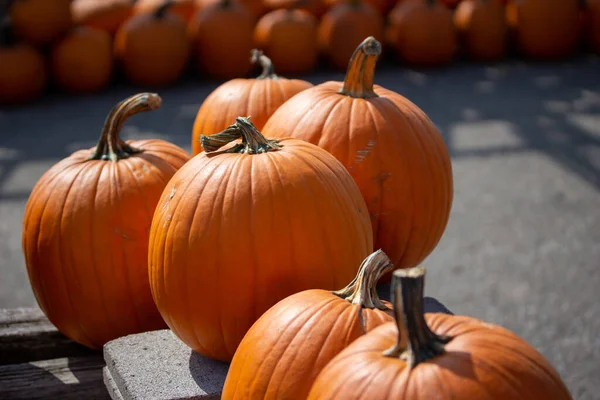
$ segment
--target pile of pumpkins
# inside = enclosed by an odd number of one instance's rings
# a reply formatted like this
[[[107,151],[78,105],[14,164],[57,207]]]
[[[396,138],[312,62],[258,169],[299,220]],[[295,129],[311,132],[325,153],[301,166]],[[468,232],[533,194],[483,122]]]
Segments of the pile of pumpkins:
[[[259,47],[277,64],[279,73],[290,75],[307,73],[315,69],[321,57],[332,67],[343,70],[354,49],[365,36],[373,36],[387,45],[386,51],[402,64],[423,67],[441,66],[450,63],[460,53],[479,61],[495,61],[504,58],[512,44],[525,57],[539,59],[561,59],[575,53],[581,42],[600,54],[600,0],[436,0],[72,0],[10,0],[9,20],[4,22],[0,56],[0,104],[16,104],[35,99],[43,92],[49,77],[60,90],[75,93],[94,93],[110,84],[116,69],[130,82],[145,89],[174,84],[192,64],[201,76],[224,80],[248,75],[251,69],[246,59],[251,48]]]
[[[253,55],[266,69],[258,79],[231,79],[208,97],[199,112],[195,125],[205,127],[191,135],[199,145],[192,157],[175,145],[162,140],[123,141],[118,133],[129,116],[159,108],[162,99],[155,93],[140,93],[122,101],[110,111],[96,147],[77,151],[48,170],[35,185],[25,209],[22,244],[29,278],[39,305],[54,325],[70,339],[92,348],[101,348],[106,342],[124,335],[167,327],[188,346],[205,357],[230,363],[222,399],[350,399],[515,398],[572,399],[553,366],[523,339],[504,328],[469,317],[423,312],[424,269],[420,264],[436,246],[448,223],[453,195],[453,175],[449,153],[435,125],[421,109],[401,95],[374,84],[376,62],[383,49],[379,41],[369,36],[353,51],[344,81],[316,85],[274,75],[271,61],[257,49]],[[376,284],[392,278],[392,303],[380,300]]]

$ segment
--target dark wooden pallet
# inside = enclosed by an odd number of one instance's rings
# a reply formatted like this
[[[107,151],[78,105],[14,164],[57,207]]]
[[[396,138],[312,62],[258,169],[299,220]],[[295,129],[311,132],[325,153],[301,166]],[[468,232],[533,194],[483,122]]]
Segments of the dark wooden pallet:
[[[0,309],[0,400],[32,399],[61,399],[65,400],[78,399],[111,399],[103,382],[102,369],[105,364],[101,352],[88,349],[68,339],[53,326],[39,309],[31,308],[21,308],[17,309]]]

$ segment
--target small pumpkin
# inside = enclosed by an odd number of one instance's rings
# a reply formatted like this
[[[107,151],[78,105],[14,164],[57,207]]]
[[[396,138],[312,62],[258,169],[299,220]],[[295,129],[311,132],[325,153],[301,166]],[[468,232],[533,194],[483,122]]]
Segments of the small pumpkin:
[[[34,47],[26,43],[20,42],[15,38],[10,25],[10,19],[6,19],[0,22],[0,105],[16,105],[32,101],[40,97],[46,88],[47,76],[45,62],[43,55]]]
[[[327,8],[324,0],[261,0],[267,10],[272,11],[282,9],[297,9],[306,11],[319,18],[326,12]]]
[[[36,184],[27,202],[23,224],[22,244],[30,283],[39,305],[48,318],[61,332],[74,341],[92,348],[100,348],[108,341],[127,334],[162,328],[164,324],[153,302],[149,288],[147,263],[149,230],[155,206],[167,181],[190,157],[180,148],[162,140],[121,141],[119,131],[128,116],[157,108],[161,101],[157,94],[141,93],[119,103],[109,114],[96,148],[77,151],[48,170]]]
[[[152,14],[140,14],[132,17],[120,27],[116,34],[114,46],[115,55],[126,77],[135,84],[141,86],[159,87],[171,84],[178,80],[184,72],[190,56],[191,46],[186,30],[186,25],[183,19],[177,15],[167,12],[172,3],[168,0]]]
[[[227,128],[238,115],[251,115],[254,126],[258,129],[262,129],[267,120],[279,106],[296,94],[314,85],[306,81],[295,79],[287,79],[276,74],[271,60],[260,51],[255,48],[252,52],[251,63],[262,66],[263,72],[257,78],[249,79],[239,78],[228,81],[221,85],[206,97],[199,110],[193,126],[192,139],[192,152],[195,156],[203,150],[200,141],[201,134],[219,132]]]
[[[134,1],[130,0],[74,0],[71,4],[71,11],[75,25],[81,25],[105,31],[112,35],[114,35],[120,26],[131,16],[133,8]]]
[[[66,91],[73,93],[92,93],[104,89],[110,82],[113,70],[113,61],[112,38],[106,31],[81,26],[75,28],[54,45],[51,52],[52,75],[57,86]]]
[[[317,378],[308,397],[309,400],[344,399],[350,400],[362,398],[366,392],[372,399],[397,399],[426,400],[438,398],[467,399],[517,399],[572,400],[569,392],[556,371],[548,361],[524,340],[505,328],[465,316],[457,316],[440,313],[424,314],[423,297],[425,270],[421,267],[394,272],[392,284],[392,302],[394,307],[395,321],[381,325],[352,343],[330,361]]]
[[[268,13],[259,19],[254,32],[254,41],[256,46],[264,51],[267,56],[271,58],[282,74],[300,74],[309,72],[316,66],[318,55],[317,41],[318,21],[314,16],[305,10],[289,9],[279,9]]]
[[[507,48],[508,29],[505,18],[505,8],[499,0],[464,0],[459,4],[454,13],[454,23],[466,53],[472,59],[482,61],[488,61],[499,60],[506,54]]]
[[[278,301],[294,293],[311,288],[335,289],[355,277],[359,263],[372,251],[372,233],[364,202],[356,185],[341,164],[323,149],[300,140],[286,139],[278,142],[266,139],[247,118],[237,117],[235,123],[221,133],[202,137],[204,152],[194,157],[170,180],[156,209],[151,230],[149,261],[152,294],[160,312],[172,331],[187,345],[204,356],[223,361],[230,361],[244,335],[256,320]],[[243,140],[223,150],[218,149],[239,138]]]
[[[172,0],[172,3],[169,8],[169,12],[179,15],[186,22],[190,20],[196,10],[195,0]],[[164,4],[166,0],[136,0],[133,10],[133,14],[150,14],[156,12],[156,10]]]
[[[376,248],[382,248],[398,268],[412,267],[419,264],[433,249],[441,237],[448,220],[452,202],[453,190],[452,172],[449,154],[442,138],[434,124],[420,108],[398,93],[373,85],[375,65],[381,50],[381,44],[370,36],[358,46],[350,62],[344,82],[326,82],[298,94],[278,108],[267,122],[263,130],[268,137],[281,138],[283,134],[318,145],[332,154],[343,163],[358,185],[365,199],[371,216]]]
[[[188,29],[192,41],[193,55],[198,70],[215,78],[228,79],[246,75],[250,70],[251,66],[246,59],[253,46],[253,41],[252,37],[256,19],[255,15],[242,4],[233,2],[229,0],[221,0],[220,2],[209,5],[198,10],[190,22]]]
[[[12,0],[9,11],[12,26],[17,36],[28,43],[38,46],[47,45],[59,37],[71,27],[72,23],[72,19],[70,9],[70,4],[71,0]]]
[[[534,59],[561,59],[572,55],[577,48],[580,34],[580,17],[579,0],[521,0],[509,2],[506,8],[507,18],[509,25],[513,30],[518,51],[526,57]]]
[[[386,40],[389,46],[396,54],[398,58],[412,65],[421,66],[439,66],[448,64],[452,61],[458,49],[457,37],[452,19],[452,11],[437,0],[412,0],[398,3],[388,16],[388,26],[386,30]]]
[[[222,400],[247,399],[275,399],[306,398],[315,379],[323,367],[337,354],[356,339],[379,325],[392,320],[392,313],[388,303],[380,300],[375,289],[378,279],[393,267],[386,254],[379,250],[365,259],[359,268],[357,276],[345,288],[333,292],[320,289],[311,289],[289,296],[272,307],[252,326],[240,344],[232,360],[222,393]]]
[[[329,62],[334,68],[346,70],[348,62],[357,46],[363,41],[365,37],[372,36],[378,40],[382,40],[384,28],[384,20],[377,10],[371,6],[358,0],[352,0],[351,2],[339,4],[332,7],[322,18],[319,27],[318,36],[320,52]]]

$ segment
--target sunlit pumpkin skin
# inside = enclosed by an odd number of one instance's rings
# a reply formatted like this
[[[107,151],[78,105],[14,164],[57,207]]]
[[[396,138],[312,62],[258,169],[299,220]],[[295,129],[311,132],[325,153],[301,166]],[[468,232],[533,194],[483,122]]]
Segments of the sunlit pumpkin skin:
[[[466,53],[468,57],[474,60],[485,61],[490,61],[502,59],[506,53],[507,47],[508,30],[505,18],[505,9],[499,0],[463,0],[458,6],[454,13],[454,23]]]
[[[300,74],[310,72],[316,65],[318,56],[317,41],[318,21],[313,15],[303,10],[294,10],[280,9],[268,13],[258,20],[254,33],[255,46],[261,49],[277,66],[279,72],[285,74]]]
[[[133,8],[134,1],[130,0],[74,0],[71,4],[71,11],[74,23],[77,25],[81,25],[105,31],[112,35],[114,35],[120,26],[131,16]]]
[[[70,4],[71,0],[13,0],[9,9],[9,13],[12,26],[17,36],[28,43],[38,46],[47,45],[59,37],[71,27],[72,23],[72,19],[70,9]]]
[[[314,85],[306,81],[297,79],[287,79],[276,74],[271,61],[258,50],[254,50],[252,54],[251,63],[262,65],[263,71],[261,75],[253,79],[238,78],[228,81],[221,85],[206,97],[199,110],[193,126],[192,139],[192,153],[196,155],[202,151],[200,136],[219,132],[227,128],[236,117],[242,115],[250,116],[256,129],[262,129],[267,120],[279,106],[296,94]]]
[[[267,10],[272,11],[282,9],[295,9],[307,11],[316,17],[319,18],[326,12],[327,8],[324,0],[262,0],[264,5]]]
[[[148,279],[147,259],[149,232],[154,209],[167,181],[190,157],[177,146],[161,140],[121,141],[118,136],[118,131],[127,117],[132,114],[153,109],[160,105],[160,96],[146,93],[134,96],[118,104],[109,115],[99,143],[95,148],[77,151],[48,170],[36,184],[26,205],[23,227],[22,245],[31,286],[39,305],[51,322],[67,337],[90,348],[100,348],[108,341],[124,335],[161,328],[165,326],[152,300]]]
[[[561,59],[572,55],[577,47],[580,34],[580,12],[578,0],[515,0],[508,3],[506,9],[508,23],[514,31],[517,49],[522,55],[534,59]]]
[[[188,37],[184,20],[177,15],[168,12],[169,2],[152,14],[140,14],[132,17],[122,25],[116,33],[114,47],[115,56],[128,80],[138,86],[155,87],[162,87],[173,83],[181,77],[187,65],[191,52],[191,45]]]
[[[195,0],[169,0],[173,3],[169,7],[169,12],[179,15],[184,21],[189,21],[196,11]],[[160,7],[168,0],[136,0],[133,10],[133,14],[150,14],[155,12]]]
[[[393,319],[389,303],[380,301],[376,292],[376,284],[382,274],[392,269],[392,264],[383,252],[377,251],[366,259],[360,267],[357,277],[344,289],[334,292],[318,289],[307,290],[288,297],[271,307],[250,329],[240,344],[231,363],[222,394],[222,400],[279,399],[305,399],[317,375],[330,360],[353,341],[374,328]]]
[[[35,48],[25,43],[19,43],[13,35],[10,25],[5,22],[0,27],[0,105],[17,105],[32,101],[41,96],[46,86],[47,80],[47,75],[45,61],[41,53]]]
[[[245,117],[235,119],[235,124],[218,134],[202,137],[204,152],[194,157],[168,183],[156,209],[151,230],[149,261],[151,289],[156,305],[172,331],[187,345],[204,356],[223,361],[230,361],[244,335],[256,320],[275,303],[294,293],[312,288],[332,289],[341,287],[354,277],[361,262],[372,250],[372,232],[365,204],[355,183],[340,163],[323,149],[300,140],[284,139],[276,143],[263,137]],[[244,140],[223,151],[215,151],[240,136]]]
[[[415,0],[409,1],[405,0],[397,5],[388,16],[388,25],[386,29],[386,40],[389,46],[401,60],[411,65],[428,67],[446,65],[452,61],[458,49],[457,37],[452,19],[452,11],[437,0]]]
[[[51,57],[52,75],[57,86],[63,90],[73,93],[92,93],[104,89],[110,82],[113,70],[113,61],[112,38],[106,31],[85,27],[76,27],[52,47]]]
[[[438,313],[424,315],[423,302],[423,269],[417,268],[411,270],[395,271],[392,283],[394,310],[397,322],[386,323],[357,339],[336,356],[320,373],[311,390],[308,400],[344,399],[349,400],[363,398],[366,392],[371,399],[427,400],[434,399],[487,399],[491,400],[522,399],[571,400],[571,396],[555,369],[544,357],[524,340],[505,328],[465,316],[457,316]]]
[[[347,4],[340,4],[333,7],[322,17],[319,27],[318,36],[320,52],[329,62],[334,68],[344,70],[347,68],[349,61],[357,46],[363,41],[365,37],[372,36],[379,40],[383,40],[384,28],[384,20],[377,10],[370,5],[361,3],[359,0],[355,0]]]
[[[342,162],[357,183],[366,201],[371,217],[376,248],[382,248],[398,268],[412,267],[421,262],[433,249],[439,240],[446,226],[451,208],[453,193],[452,171],[449,154],[442,138],[434,124],[420,108],[399,94],[373,84],[375,64],[381,49],[380,43],[370,36],[358,47],[350,62],[345,82],[327,82],[302,92],[282,105],[267,122],[262,132],[269,137],[280,138],[284,127],[293,127],[286,135],[316,144],[329,152]]]
[[[192,41],[192,49],[196,67],[200,72],[219,79],[231,79],[237,77],[242,77],[249,73],[251,65],[248,61],[248,55],[253,47],[253,34],[256,18],[254,14],[243,5],[238,3],[233,3],[229,0],[221,0],[220,2],[201,8],[193,17],[188,27],[188,31]]]
[[[257,19],[263,15],[268,11],[262,1],[263,0],[231,0],[231,3],[238,4],[242,5],[253,13],[256,18]],[[211,6],[222,2],[224,0],[195,0],[196,9],[200,9]]]

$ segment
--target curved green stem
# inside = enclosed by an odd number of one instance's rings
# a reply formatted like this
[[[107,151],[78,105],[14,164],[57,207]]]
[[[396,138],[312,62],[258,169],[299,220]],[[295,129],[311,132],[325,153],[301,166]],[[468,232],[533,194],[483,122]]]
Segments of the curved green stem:
[[[251,57],[250,62],[255,65],[259,64],[262,68],[262,73],[255,79],[276,79],[279,77],[274,73],[274,68],[272,62],[268,57],[264,55],[263,51],[256,49],[251,49]]]
[[[129,117],[135,114],[156,109],[160,106],[162,100],[157,94],[151,93],[140,93],[124,100],[117,104],[111,111],[107,117],[105,123],[101,136],[95,149],[89,160],[103,160],[116,162],[120,159],[127,158],[133,154],[141,152],[142,150],[133,148],[119,138],[119,134],[122,126]]]
[[[219,133],[207,136],[201,135],[201,143],[203,148],[206,153],[218,154],[225,153],[256,154],[279,150],[281,147],[277,144],[277,140],[268,140],[259,132],[249,119],[251,117],[237,117],[235,123]],[[240,138],[242,139],[242,142],[228,149],[218,152],[220,148]]]

